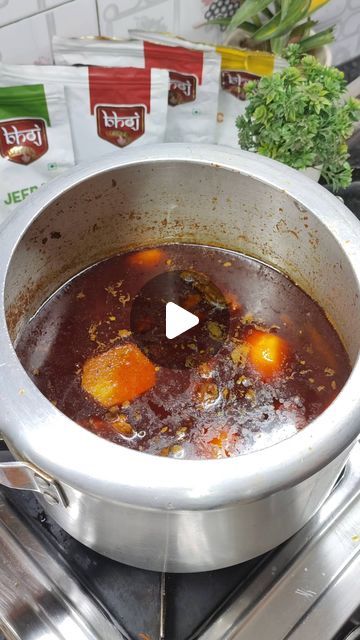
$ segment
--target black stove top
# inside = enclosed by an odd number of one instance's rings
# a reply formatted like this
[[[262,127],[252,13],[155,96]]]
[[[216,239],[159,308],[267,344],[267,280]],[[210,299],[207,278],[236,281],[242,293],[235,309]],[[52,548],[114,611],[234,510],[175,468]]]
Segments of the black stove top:
[[[29,492],[7,490],[6,495],[10,502],[38,535],[44,536],[49,544],[58,551],[80,581],[103,605],[127,632],[131,640],[154,640],[159,639],[160,613],[160,588],[161,574],[131,567],[106,558],[82,545],[62,530],[54,521],[49,518],[33,494]],[[166,574],[166,639],[177,640],[189,639],[197,635],[196,631],[209,619],[223,602],[263,559],[258,559],[225,569],[209,572],[190,574]]]
[[[197,574],[169,574],[165,576],[166,598],[165,633],[160,635],[161,604],[160,589],[164,576],[158,573],[133,568],[101,556],[73,539],[48,517],[32,493],[6,490],[0,493],[0,640],[2,629],[16,629],[17,635],[4,635],[7,640],[113,640],[226,640],[345,640],[358,628],[359,635],[350,636],[351,640],[360,637],[360,443],[353,450],[345,469],[323,507],[305,527],[284,544],[261,557],[227,569]]]

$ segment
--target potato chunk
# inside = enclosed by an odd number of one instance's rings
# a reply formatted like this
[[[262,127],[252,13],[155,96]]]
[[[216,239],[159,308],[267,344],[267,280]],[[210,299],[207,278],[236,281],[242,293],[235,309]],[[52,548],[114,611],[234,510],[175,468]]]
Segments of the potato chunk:
[[[255,330],[248,336],[246,341],[250,348],[248,359],[253,366],[263,378],[269,378],[280,372],[285,362],[288,352],[288,345],[287,341],[275,334]]]
[[[112,348],[103,353],[88,359],[83,366],[82,377],[82,388],[92,396],[95,401],[105,407],[110,407],[127,401],[131,401],[153,387],[156,381],[156,374],[155,367],[136,345],[129,343]]]
[[[163,250],[158,248],[152,249],[147,249],[131,254],[128,258],[128,263],[133,267],[139,266],[150,269],[157,266],[161,262],[165,262],[166,258],[166,254]]]

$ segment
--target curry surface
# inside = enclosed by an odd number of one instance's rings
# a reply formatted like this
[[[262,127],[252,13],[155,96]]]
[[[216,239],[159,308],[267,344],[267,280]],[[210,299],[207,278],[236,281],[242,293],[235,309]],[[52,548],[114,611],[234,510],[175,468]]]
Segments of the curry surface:
[[[240,254],[220,249],[194,245],[166,245],[149,252],[136,252],[114,256],[84,271],[67,283],[48,300],[26,326],[18,340],[17,353],[24,367],[43,394],[69,417],[96,434],[120,445],[154,454],[179,458],[213,458],[233,456],[264,448],[293,435],[321,413],[334,399],[350,374],[349,359],[339,338],[320,307],[287,277],[265,264]],[[109,368],[109,357],[116,353],[118,361],[123,357],[121,347],[134,348],[130,325],[130,312],[133,299],[149,279],[168,270],[196,271],[207,275],[227,300],[230,313],[230,331],[217,353],[198,366],[190,365],[180,370],[159,366],[136,356],[131,360],[134,377],[131,400],[120,393],[121,402],[116,403],[108,393],[106,403],[100,381],[93,373],[100,377],[103,370],[117,375],[117,390],[128,389],[114,360]],[[188,309],[195,314],[202,302],[202,292],[198,290],[188,299]],[[217,327],[212,326],[209,335],[209,343],[215,339]],[[266,349],[262,347],[265,335]]]

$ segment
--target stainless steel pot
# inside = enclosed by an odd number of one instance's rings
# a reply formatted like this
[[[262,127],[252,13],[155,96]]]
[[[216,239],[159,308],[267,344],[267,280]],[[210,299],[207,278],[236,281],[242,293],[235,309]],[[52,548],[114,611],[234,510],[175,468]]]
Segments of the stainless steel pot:
[[[124,151],[62,177],[28,199],[1,232],[0,275],[1,302],[0,319],[1,432],[19,461],[0,467],[0,483],[36,490],[51,516],[68,532],[87,545],[112,558],[147,569],[174,571],[197,571],[213,569],[244,561],[279,544],[303,526],[315,513],[329,493],[359,430],[360,404],[360,366],[357,359],[360,345],[360,224],[337,199],[303,175],[260,156],[219,147],[173,144]],[[343,340],[354,367],[348,382],[331,406],[302,432],[272,447],[234,459],[189,461],[162,458],[128,450],[99,438],[68,419],[40,394],[19,363],[13,345],[19,331],[48,295],[71,276],[100,259],[131,247],[169,241],[193,242],[223,246],[253,255],[284,270],[324,307]]]

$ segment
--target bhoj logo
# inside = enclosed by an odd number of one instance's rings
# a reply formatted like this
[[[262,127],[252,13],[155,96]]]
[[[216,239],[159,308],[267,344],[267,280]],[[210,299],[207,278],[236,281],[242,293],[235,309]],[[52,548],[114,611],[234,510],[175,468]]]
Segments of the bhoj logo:
[[[145,107],[142,105],[133,106],[99,105],[96,108],[97,130],[99,137],[119,147],[124,147],[133,142],[145,133]]]
[[[174,72],[169,72],[169,87],[168,104],[171,106],[176,106],[180,104],[194,101],[196,98],[196,77],[192,75],[186,75]]]
[[[261,78],[256,75],[249,73],[241,71],[223,70],[221,74],[221,84],[222,88],[230,93],[235,97],[242,101],[247,100],[246,96],[245,87],[249,81],[258,80]]]
[[[45,154],[48,150],[48,142],[45,121],[39,118],[35,119],[23,118],[25,119],[14,119],[0,122],[0,152],[1,156],[13,162],[20,164],[27,165],[35,161]]]

